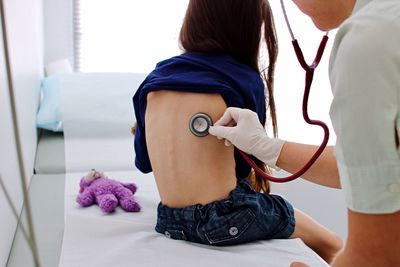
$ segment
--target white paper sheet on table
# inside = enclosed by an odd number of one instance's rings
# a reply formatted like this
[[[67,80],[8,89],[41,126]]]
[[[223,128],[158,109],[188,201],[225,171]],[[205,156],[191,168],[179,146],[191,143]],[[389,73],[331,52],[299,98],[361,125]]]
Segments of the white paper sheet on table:
[[[93,267],[160,266],[188,266],[192,267],[201,266],[265,266],[272,267],[289,266],[292,261],[301,261],[313,266],[328,266],[320,257],[307,247],[300,239],[288,240],[282,240],[260,241],[237,246],[223,247],[214,247],[169,239],[162,235],[155,232],[154,228],[156,221],[156,209],[159,199],[154,179],[151,174],[145,175],[135,171],[128,172],[105,172],[110,177],[121,181],[134,182],[139,186],[135,197],[142,206],[142,211],[138,213],[127,213],[118,208],[116,212],[110,215],[104,215],[97,206],[81,208],[76,204],[75,200],[79,187],[79,179],[85,173],[70,173],[66,174],[65,201],[65,226],[62,250],[59,267]]]
[[[65,159],[67,172],[87,171],[93,168],[101,170],[134,170],[133,137],[130,132],[130,128],[135,120],[132,102],[132,98],[136,90],[145,78],[146,74],[122,73],[72,73],[60,75],[60,86],[65,144]]]

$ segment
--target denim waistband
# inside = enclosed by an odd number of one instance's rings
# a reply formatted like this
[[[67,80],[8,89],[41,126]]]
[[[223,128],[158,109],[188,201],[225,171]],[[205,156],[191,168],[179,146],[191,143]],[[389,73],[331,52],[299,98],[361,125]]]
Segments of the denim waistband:
[[[247,178],[237,179],[237,184],[235,188],[231,191],[229,195],[226,199],[222,200],[215,201],[204,205],[200,204],[193,205],[182,208],[172,208],[164,205],[160,202],[158,206],[158,217],[161,219],[170,219],[180,221],[195,222],[206,218],[203,217],[207,215],[207,211],[215,205],[217,205],[222,201],[228,201],[235,195],[239,193],[243,193],[252,191],[254,192],[249,183]]]

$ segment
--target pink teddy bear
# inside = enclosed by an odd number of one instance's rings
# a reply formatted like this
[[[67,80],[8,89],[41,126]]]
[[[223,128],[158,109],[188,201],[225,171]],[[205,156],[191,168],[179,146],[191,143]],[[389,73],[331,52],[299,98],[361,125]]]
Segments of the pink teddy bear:
[[[122,183],[107,177],[102,173],[92,169],[86,176],[82,177],[80,184],[80,191],[76,200],[82,207],[86,207],[96,203],[104,213],[108,213],[113,212],[119,203],[122,209],[129,212],[136,212],[140,211],[141,207],[135,200],[133,194],[137,191],[137,186],[133,183]]]

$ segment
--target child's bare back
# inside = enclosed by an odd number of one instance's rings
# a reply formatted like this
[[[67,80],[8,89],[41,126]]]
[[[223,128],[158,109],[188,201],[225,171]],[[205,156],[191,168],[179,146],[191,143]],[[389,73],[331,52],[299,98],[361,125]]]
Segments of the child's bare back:
[[[147,105],[145,117],[146,133],[146,140],[150,159],[162,203],[170,207],[184,207],[196,204],[205,204],[225,198],[236,185],[235,164],[232,147],[227,147],[213,136],[197,137],[190,132],[189,127],[190,117],[199,112],[207,113],[214,121],[222,115],[226,106],[220,94],[206,94],[168,91],[167,90],[150,92],[147,97]]]

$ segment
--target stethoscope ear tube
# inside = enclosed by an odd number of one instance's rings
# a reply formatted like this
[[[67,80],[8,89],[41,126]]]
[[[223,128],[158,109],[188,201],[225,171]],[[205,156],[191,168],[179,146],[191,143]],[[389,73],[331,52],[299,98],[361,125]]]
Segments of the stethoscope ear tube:
[[[324,35],[319,46],[316,56],[312,64],[308,65],[305,60],[301,49],[298,43],[297,39],[292,40],[292,44],[294,48],[295,52],[296,55],[300,64],[305,71],[315,70],[317,66],[318,66],[321,59],[327,43],[328,39],[329,39],[327,34],[325,35]]]

